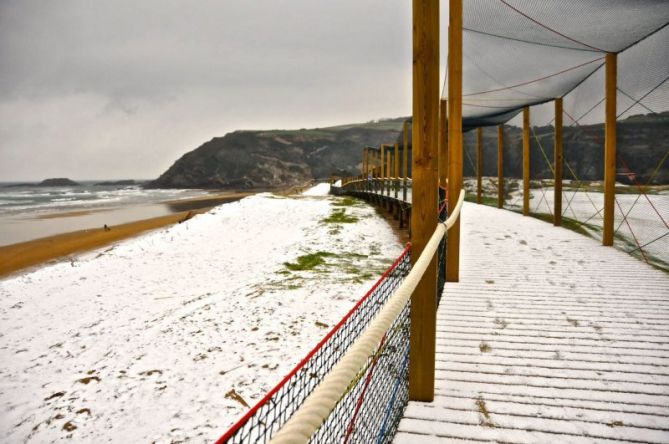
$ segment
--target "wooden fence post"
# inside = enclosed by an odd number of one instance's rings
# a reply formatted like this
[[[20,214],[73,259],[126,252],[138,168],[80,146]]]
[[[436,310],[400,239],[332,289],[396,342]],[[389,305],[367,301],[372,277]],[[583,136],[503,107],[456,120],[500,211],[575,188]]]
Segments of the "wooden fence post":
[[[616,135],[617,129],[616,125],[617,103],[617,55],[614,53],[607,53],[605,61],[605,128],[604,183],[604,205],[603,238],[602,242],[604,246],[613,246],[614,228],[615,184],[616,174]]]
[[[438,147],[439,65],[439,0],[413,0],[413,144],[412,174],[413,178],[411,226],[412,236],[412,260],[416,260],[422,252],[437,225],[438,198]],[[411,298],[411,316],[409,378],[409,399],[421,401],[432,401],[434,397],[435,366],[436,321],[437,261],[434,255]]]
[[[563,163],[563,99],[558,97],[555,101],[555,124],[554,157],[554,226],[561,226],[562,222],[562,197]]]

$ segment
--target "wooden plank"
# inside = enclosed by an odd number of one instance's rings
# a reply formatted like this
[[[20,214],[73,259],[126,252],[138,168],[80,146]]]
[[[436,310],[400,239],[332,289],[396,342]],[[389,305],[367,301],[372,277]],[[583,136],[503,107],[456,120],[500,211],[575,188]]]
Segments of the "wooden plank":
[[[477,203],[480,204],[482,203],[482,185],[483,163],[483,155],[482,151],[483,139],[483,128],[479,127],[477,130],[477,162],[476,166],[477,184]]]
[[[463,184],[463,146],[462,123],[462,0],[450,0],[449,23],[448,105],[449,109],[448,115],[449,177],[449,196],[458,196]],[[460,252],[460,220],[458,219],[448,232],[447,265],[447,282],[459,282]],[[457,199],[451,198],[448,205],[449,213],[453,212]]]
[[[615,189],[616,169],[616,135],[617,129],[616,125],[617,103],[617,55],[613,53],[607,53],[605,67],[605,132],[604,175],[604,202],[603,235],[602,243],[606,246],[613,246],[614,222]]]
[[[563,170],[563,99],[558,97],[555,101],[555,124],[554,157],[554,226],[561,226],[562,222],[562,192]]]
[[[504,129],[503,125],[498,125],[498,141],[497,164],[498,176],[497,199],[497,208],[503,208],[504,198],[504,180],[503,163],[504,141]]]
[[[530,181],[530,127],[529,129],[530,122],[529,107],[523,107],[523,184],[523,215],[529,215]]]
[[[412,166],[413,184],[411,222],[412,260],[416,260],[420,255],[436,227],[438,204],[438,142],[439,72],[439,0],[413,0],[413,153]],[[409,372],[409,396],[411,400],[432,401],[434,394],[436,319],[437,263],[434,256],[412,296]]]

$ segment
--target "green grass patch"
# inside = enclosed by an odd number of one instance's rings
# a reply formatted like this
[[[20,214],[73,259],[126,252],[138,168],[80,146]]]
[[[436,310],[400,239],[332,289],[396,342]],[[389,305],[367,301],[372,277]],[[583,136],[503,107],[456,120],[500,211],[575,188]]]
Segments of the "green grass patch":
[[[312,270],[318,266],[326,264],[325,258],[335,256],[332,253],[319,251],[319,252],[303,255],[298,257],[295,263],[285,262],[284,265],[288,270],[293,271],[305,271]]]
[[[482,201],[481,203],[488,206],[497,207],[497,197],[492,197],[484,195],[482,195]],[[465,196],[465,201],[475,203],[477,203],[477,197],[475,193],[470,193],[472,194],[467,193]]]
[[[346,209],[338,209],[340,210],[335,210],[326,218],[321,222],[328,223],[337,224],[350,223],[354,223],[359,221],[358,217],[352,215],[346,214]]]
[[[350,207],[363,206],[364,204],[361,200],[356,198],[350,197],[346,196],[348,197],[333,199],[332,204],[333,206],[338,207]]]

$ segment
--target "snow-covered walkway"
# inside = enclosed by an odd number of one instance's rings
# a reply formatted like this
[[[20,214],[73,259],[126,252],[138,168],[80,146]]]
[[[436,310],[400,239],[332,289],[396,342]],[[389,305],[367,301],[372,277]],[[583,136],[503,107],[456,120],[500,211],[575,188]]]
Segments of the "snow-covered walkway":
[[[395,443],[470,442],[669,442],[669,276],[626,254],[575,233],[529,217],[474,204],[465,204],[462,217],[461,283],[448,283],[438,313],[436,395],[434,403],[409,402]]]

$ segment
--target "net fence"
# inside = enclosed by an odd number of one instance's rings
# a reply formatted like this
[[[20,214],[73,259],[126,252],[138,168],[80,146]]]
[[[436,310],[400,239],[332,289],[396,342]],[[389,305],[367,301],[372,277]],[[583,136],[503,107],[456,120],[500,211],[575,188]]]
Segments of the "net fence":
[[[407,275],[411,267],[409,245],[372,288],[328,334],[287,376],[216,442],[218,443],[266,443],[288,420],[362,333]],[[408,398],[408,387],[407,366],[410,322],[409,313],[410,308],[408,304],[396,319],[373,354],[368,359],[367,364],[352,382],[327,420],[312,438],[312,442],[371,442],[386,443],[392,438]]]
[[[669,270],[669,56],[669,4],[660,0],[625,1],[621,0],[567,0],[559,2],[539,2],[528,0],[471,0],[464,2],[463,23],[463,87],[464,173],[468,200],[477,201],[478,179],[477,169],[481,169],[481,203],[495,206],[498,202],[497,137],[498,126],[503,124],[503,207],[515,211],[523,211],[523,107],[529,108],[530,171],[529,214],[552,223],[558,210],[562,226],[601,240],[603,236],[604,210],[604,169],[605,61],[607,53],[617,54],[617,140],[614,220],[614,246],[662,269]],[[562,98],[563,144],[562,189],[556,206],[555,101]],[[478,128],[482,128],[482,159],[478,159]]]

